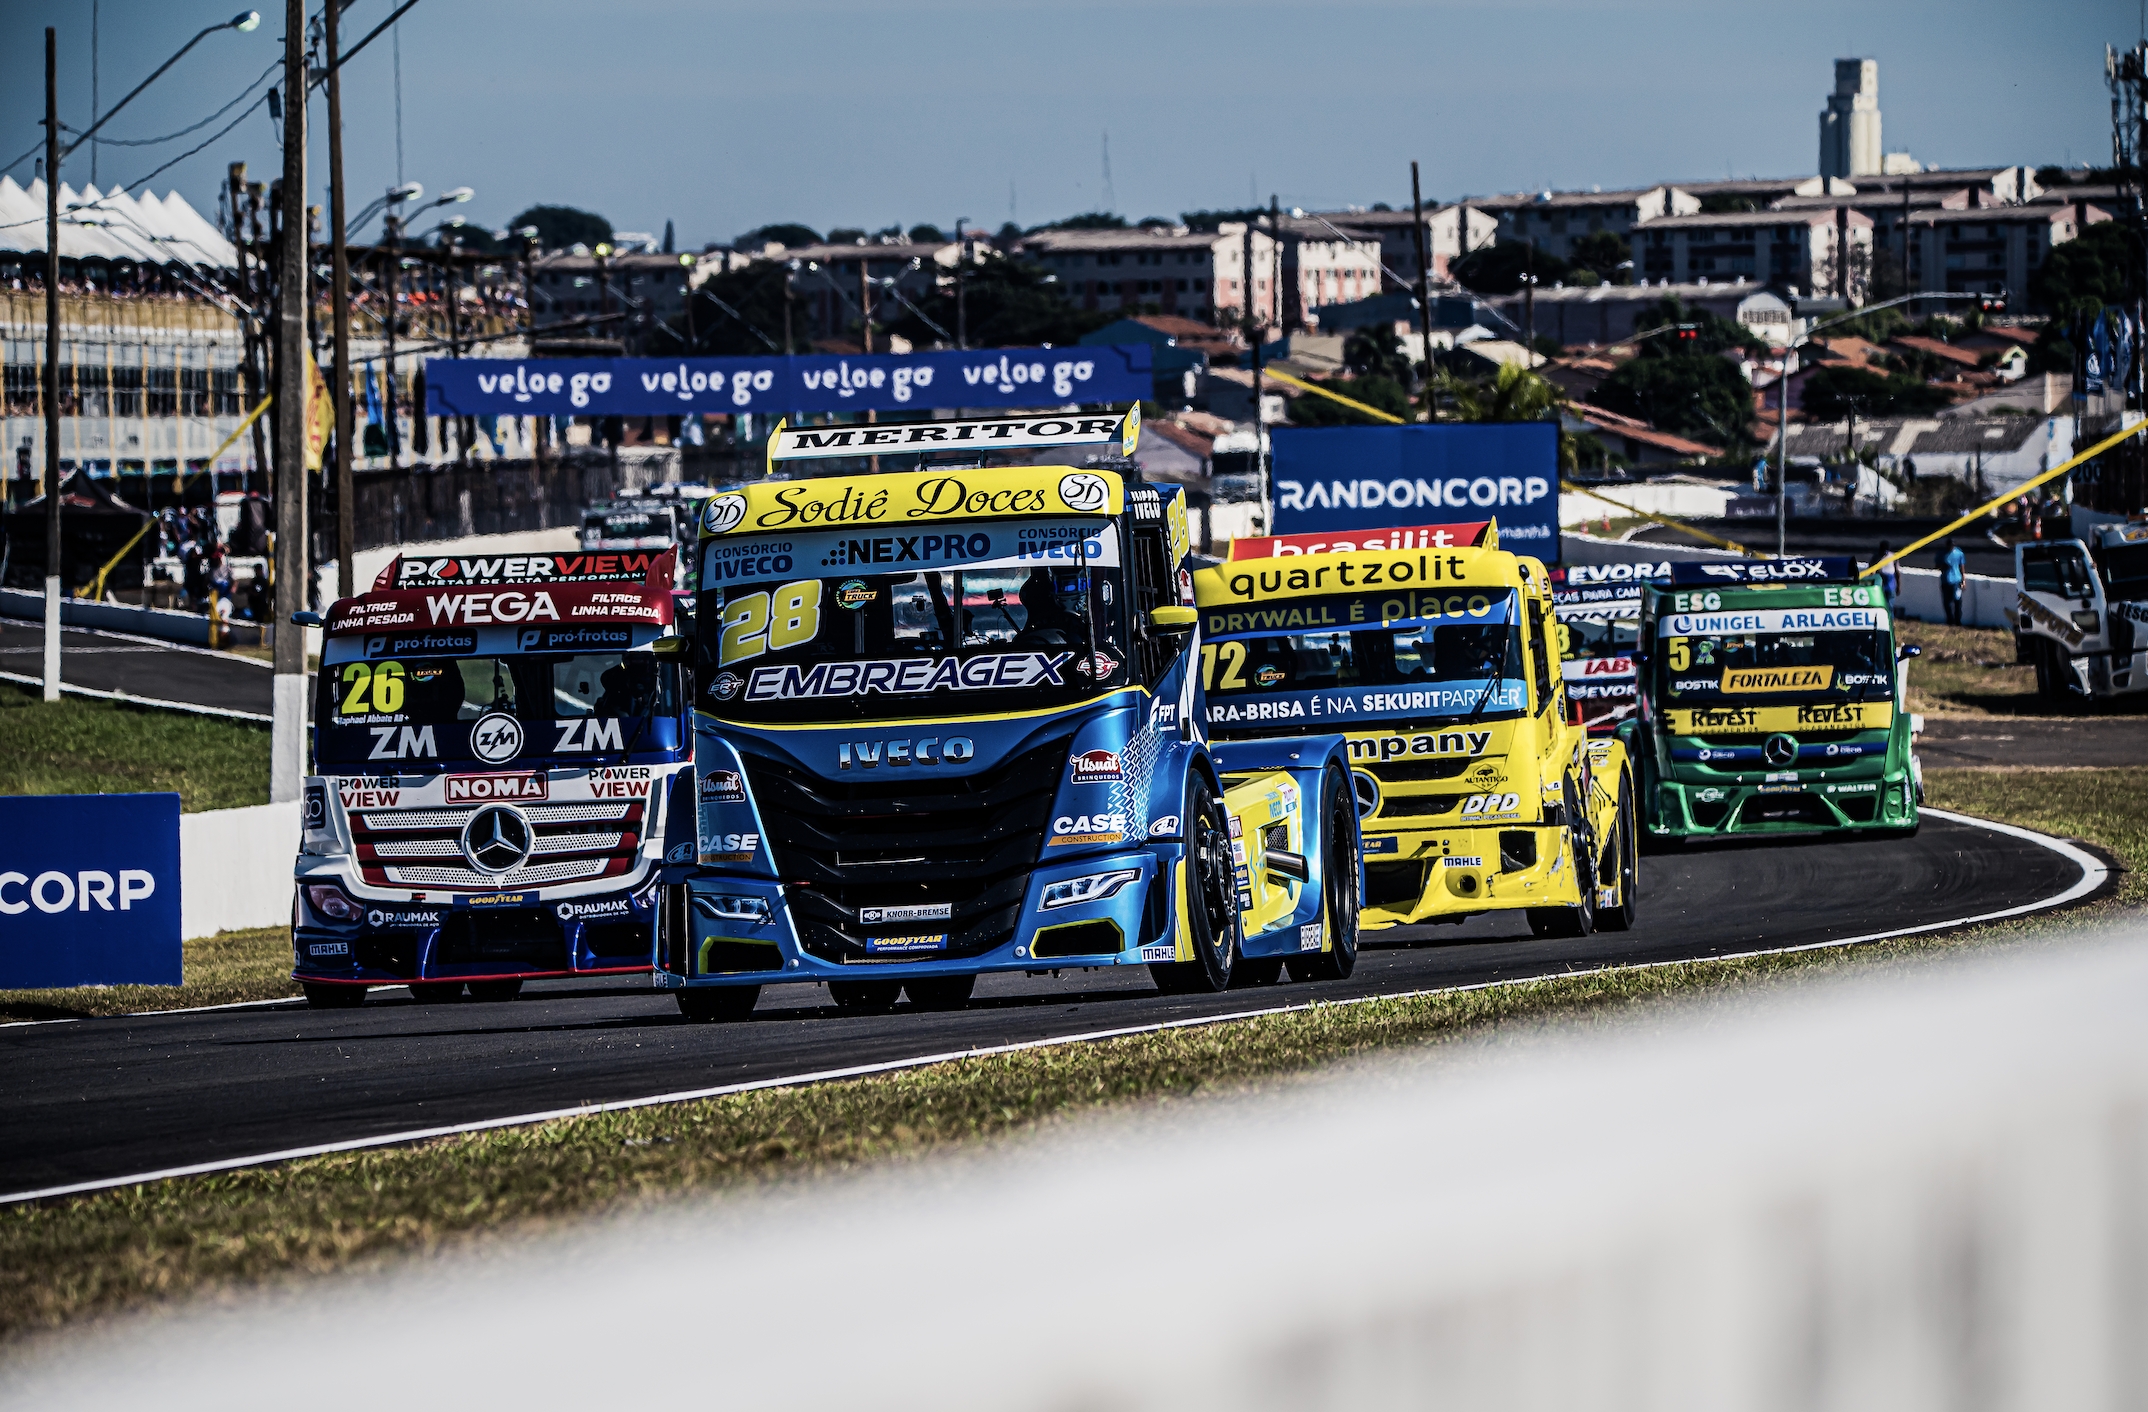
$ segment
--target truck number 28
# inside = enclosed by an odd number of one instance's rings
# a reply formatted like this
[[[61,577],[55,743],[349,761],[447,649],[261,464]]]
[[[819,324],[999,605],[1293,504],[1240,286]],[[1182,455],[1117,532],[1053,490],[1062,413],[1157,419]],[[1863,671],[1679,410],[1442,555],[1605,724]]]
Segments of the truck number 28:
[[[819,632],[821,584],[818,579],[787,583],[770,592],[758,592],[726,602],[723,612],[724,629],[720,638],[719,665],[727,665],[772,651],[779,651],[813,641]]]

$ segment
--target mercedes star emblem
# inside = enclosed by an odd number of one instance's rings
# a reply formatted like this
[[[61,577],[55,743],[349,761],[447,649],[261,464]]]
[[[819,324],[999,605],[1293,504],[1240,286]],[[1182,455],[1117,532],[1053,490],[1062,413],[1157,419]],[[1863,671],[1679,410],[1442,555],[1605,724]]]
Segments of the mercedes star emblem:
[[[1784,768],[1794,763],[1798,754],[1797,742],[1788,735],[1776,734],[1768,737],[1762,747],[1763,761],[1772,768]]]
[[[492,805],[477,811],[465,826],[461,841],[464,854],[478,870],[495,875],[503,874],[522,864],[530,853],[534,842],[531,826],[519,811],[503,805]]]

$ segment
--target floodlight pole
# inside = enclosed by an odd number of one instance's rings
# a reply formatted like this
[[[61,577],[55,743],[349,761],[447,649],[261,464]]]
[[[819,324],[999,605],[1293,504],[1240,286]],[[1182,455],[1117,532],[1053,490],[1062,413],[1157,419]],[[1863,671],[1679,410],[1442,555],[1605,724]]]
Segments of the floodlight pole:
[[[47,322],[44,396],[46,528],[45,629],[43,649],[43,701],[58,702],[60,694],[60,633],[62,540],[59,464],[59,302],[58,197],[60,149],[56,91],[56,29],[49,27],[45,30],[46,162],[47,213],[46,308]]]
[[[306,450],[309,281],[306,208],[306,130],[308,83],[305,44],[306,0],[286,0],[285,103],[282,194],[284,205],[279,261],[277,316],[279,322],[275,475],[274,678],[270,794],[272,803],[299,799],[306,763],[306,632],[291,622],[292,616],[308,607],[307,580]]]
[[[344,0],[331,0],[324,6],[329,160],[331,171],[332,260],[334,285],[332,296],[334,391],[334,443],[337,525],[338,597],[355,595],[354,568],[355,514],[351,435],[354,420],[350,403],[350,330],[348,253],[345,226],[345,186],[341,143],[340,70],[338,59],[338,17]]]

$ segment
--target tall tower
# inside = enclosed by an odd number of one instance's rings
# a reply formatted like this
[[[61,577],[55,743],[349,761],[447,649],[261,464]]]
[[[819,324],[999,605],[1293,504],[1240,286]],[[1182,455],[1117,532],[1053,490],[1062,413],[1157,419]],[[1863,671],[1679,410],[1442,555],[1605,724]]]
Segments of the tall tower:
[[[1883,172],[1881,116],[1878,104],[1876,59],[1851,59],[1835,60],[1835,88],[1820,116],[1819,174],[1824,177],[1854,178]]]

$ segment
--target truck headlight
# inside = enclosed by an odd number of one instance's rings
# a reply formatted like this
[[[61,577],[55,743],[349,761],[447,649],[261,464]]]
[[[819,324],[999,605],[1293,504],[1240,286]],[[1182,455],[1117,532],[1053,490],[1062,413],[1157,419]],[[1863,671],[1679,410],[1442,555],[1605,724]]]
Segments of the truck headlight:
[[[750,895],[715,895],[695,894],[693,900],[695,908],[710,918],[765,924],[772,920],[772,911],[766,898]]]
[[[1048,884],[1042,893],[1041,908],[1052,909],[1101,900],[1111,897],[1142,875],[1138,869],[1126,869],[1087,875]]]
[[[2084,631],[2092,633],[2098,631],[2100,627],[2100,620],[2098,614],[2092,610],[2083,610],[2072,612],[2071,618],[2074,625]]]
[[[332,921],[354,923],[363,918],[363,909],[339,887],[331,884],[306,885],[304,890],[309,907],[316,914]]]

